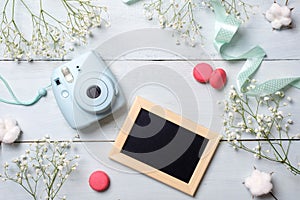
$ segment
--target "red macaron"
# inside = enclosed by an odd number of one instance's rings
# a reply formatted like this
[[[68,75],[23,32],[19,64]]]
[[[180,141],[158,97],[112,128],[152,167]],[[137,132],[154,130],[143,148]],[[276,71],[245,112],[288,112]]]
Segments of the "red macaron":
[[[211,75],[209,79],[209,82],[212,87],[216,89],[222,89],[225,85],[227,80],[226,73],[223,69],[219,68],[215,70],[214,70]]]
[[[90,186],[93,190],[101,192],[106,190],[109,186],[110,184],[110,180],[108,176],[105,172],[101,171],[96,171],[92,173],[89,178],[89,184]]]
[[[193,70],[193,75],[196,80],[201,83],[206,83],[208,82],[211,75],[213,71],[212,67],[210,67],[212,66],[206,63],[200,63],[196,65]]]

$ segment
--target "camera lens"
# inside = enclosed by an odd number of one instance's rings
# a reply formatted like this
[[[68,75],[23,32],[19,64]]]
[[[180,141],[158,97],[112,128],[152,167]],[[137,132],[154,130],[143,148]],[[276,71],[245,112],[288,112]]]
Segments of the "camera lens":
[[[101,90],[99,86],[94,85],[90,87],[89,87],[86,92],[87,96],[93,99],[98,98],[100,96],[101,92]]]

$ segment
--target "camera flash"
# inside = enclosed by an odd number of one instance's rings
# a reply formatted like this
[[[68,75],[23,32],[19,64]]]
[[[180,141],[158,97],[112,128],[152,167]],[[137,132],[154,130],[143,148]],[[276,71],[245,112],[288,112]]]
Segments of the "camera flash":
[[[65,79],[66,79],[67,82],[72,83],[74,79],[73,76],[68,67],[64,66],[61,70],[63,74]]]

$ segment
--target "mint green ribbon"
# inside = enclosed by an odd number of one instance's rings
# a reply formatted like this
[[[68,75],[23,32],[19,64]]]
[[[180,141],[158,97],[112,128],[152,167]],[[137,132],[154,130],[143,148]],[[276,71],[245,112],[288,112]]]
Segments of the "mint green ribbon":
[[[227,14],[224,8],[219,0],[211,0],[210,2],[213,7],[216,19],[215,27],[216,33],[214,44],[215,47],[223,58],[226,60],[236,60],[247,59],[241,70],[237,76],[237,86],[241,92],[246,93],[253,96],[263,96],[274,93],[284,88],[289,85],[296,87],[300,89],[300,77],[289,77],[269,80],[258,85],[257,84],[255,88],[248,90],[247,87],[251,78],[255,73],[260,66],[263,60],[266,55],[265,51],[259,46],[253,48],[247,52],[239,56],[232,56],[227,54],[226,51],[227,47],[238,30],[241,23],[235,16]]]

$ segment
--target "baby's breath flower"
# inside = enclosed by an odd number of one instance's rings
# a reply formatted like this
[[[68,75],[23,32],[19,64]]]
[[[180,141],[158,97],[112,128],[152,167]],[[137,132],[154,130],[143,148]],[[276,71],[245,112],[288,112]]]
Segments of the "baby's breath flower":
[[[46,195],[46,199],[55,199],[61,187],[65,181],[74,170],[76,170],[78,163],[76,162],[79,156],[75,155],[69,155],[66,151],[70,149],[67,147],[71,145],[71,142],[59,142],[55,141],[51,142],[50,137],[46,137],[41,140],[37,140],[34,145],[30,145],[30,149],[26,150],[24,155],[22,155],[12,161],[13,165],[11,167],[6,161],[3,166],[5,172],[0,176],[3,181],[9,180],[14,182],[20,185],[35,199],[40,199],[40,195]],[[36,188],[40,188],[43,187],[44,194],[38,194]],[[13,170],[15,172],[12,175]],[[16,169],[11,169],[14,167]]]
[[[8,162],[5,162],[4,164],[4,168],[8,168],[9,166]]]
[[[58,168],[57,166],[58,170],[62,171],[63,170],[63,166],[58,166]]]
[[[271,99],[267,96],[265,96],[264,99],[264,101],[267,101]]]
[[[289,102],[292,102],[292,98],[288,96],[287,99]]]
[[[281,91],[262,97],[258,97],[248,96],[246,92],[243,96],[232,86],[228,94],[228,99],[223,101],[224,103],[223,125],[226,139],[231,144],[234,149],[242,149],[252,153],[258,159],[263,158],[284,164],[293,174],[300,174],[300,170],[292,164],[288,157],[289,147],[291,144],[289,133],[290,127],[293,123],[292,119],[290,119],[291,114],[286,115],[281,109],[281,107],[288,104],[281,103],[285,100],[285,94]],[[257,146],[253,148],[248,146],[248,143],[243,142],[243,135],[248,134],[247,138],[252,137],[257,140]],[[289,139],[285,142],[289,144],[283,145],[280,141],[274,140],[274,138],[284,138]],[[249,83],[253,83],[250,79]],[[296,136],[292,137],[296,139]]]
[[[169,2],[161,0],[155,0],[144,4],[144,14],[147,19],[151,20],[157,16],[153,15],[157,13],[158,22],[161,28],[169,28],[173,29],[178,36],[175,42],[179,45],[181,40],[186,41],[189,45],[194,46],[199,42],[203,43],[202,42],[201,26],[198,22],[198,20],[195,16],[195,10],[197,10],[197,3],[192,0],[188,0],[184,1],[178,0],[169,1]]]
[[[15,10],[15,3],[10,3],[10,0],[4,0],[3,5],[0,11],[0,16],[2,20],[0,23],[0,42],[4,48],[4,57],[16,60],[26,59],[26,60],[31,61],[35,58],[63,58],[71,47],[67,47],[71,45],[70,42],[76,43],[78,45],[85,44],[87,39],[92,33],[92,29],[100,26],[103,22],[107,24],[107,21],[103,15],[107,15],[107,8],[102,6],[94,5],[91,0],[74,0],[72,1],[62,0],[57,1],[62,4],[61,8],[63,8],[67,18],[63,20],[48,9],[43,6],[42,1],[36,7],[25,1],[20,1],[20,8],[23,8],[22,12],[23,16],[31,18],[29,27],[32,27],[31,34],[28,35],[23,33],[22,25],[15,19],[15,15],[10,13]]]

